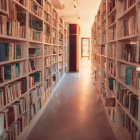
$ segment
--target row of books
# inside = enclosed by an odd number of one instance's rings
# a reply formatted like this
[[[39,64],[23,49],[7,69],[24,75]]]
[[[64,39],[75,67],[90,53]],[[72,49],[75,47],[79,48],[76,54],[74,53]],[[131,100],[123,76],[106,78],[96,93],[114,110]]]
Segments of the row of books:
[[[0,43],[0,62],[6,61],[10,61],[16,59],[21,59],[23,56],[23,50],[22,46],[17,44],[18,43]]]
[[[45,91],[52,85],[52,81],[51,83],[52,80],[51,77],[47,79],[46,79],[44,83],[44,91]]]
[[[52,23],[53,27],[57,28],[57,22],[54,18],[52,21]]]
[[[140,45],[138,40],[137,42],[133,42],[128,44],[123,44],[121,47],[121,58],[124,60],[134,63],[140,63]]]
[[[33,104],[30,106],[30,122],[36,114],[41,108],[41,98],[39,98],[38,101],[37,101]]]
[[[29,88],[31,88],[36,85],[36,84],[41,82],[42,80],[42,73],[40,72],[36,72],[32,74],[29,76]]]
[[[30,29],[30,40],[40,41],[41,43],[42,39],[42,32],[32,29]]]
[[[29,48],[29,57],[36,57],[41,56],[42,52],[41,54],[41,48]]]
[[[116,18],[115,14],[113,14],[109,16],[108,21],[109,26],[110,25],[115,22]]]
[[[22,61],[20,62],[11,64],[2,66],[1,68],[0,66],[0,83],[4,82],[8,80],[11,80],[17,78],[26,74],[26,61]]]
[[[52,9],[52,15],[55,20],[58,20],[58,15],[55,9]]]
[[[9,84],[3,87],[0,87],[0,107],[4,107],[6,105],[19,97],[23,94],[26,93],[27,89],[27,79],[25,78],[23,78],[19,80]]]
[[[35,14],[40,17],[42,17],[42,13],[43,13],[42,7],[41,7],[37,4],[39,3],[33,0],[28,1],[31,3],[29,3],[30,9],[34,14]]]
[[[44,65],[47,66],[51,65],[52,64],[52,60],[51,56],[48,56],[44,58]]]
[[[0,122],[0,135],[5,131],[3,130],[7,130],[16,120],[17,122],[18,117],[19,119],[21,115],[25,113],[26,109],[26,98],[22,98],[20,99],[14,103],[10,106],[8,107],[0,113],[0,119],[1,117]]]
[[[44,4],[45,6],[44,5],[46,12],[47,10],[48,14],[52,15],[51,14],[52,10],[51,9],[51,5],[48,0],[45,0]]]
[[[109,44],[108,47],[108,56],[114,58],[116,57],[116,44],[112,43],[114,44]]]
[[[122,105],[127,108],[134,118],[135,117],[137,120],[138,118],[138,97],[131,92],[126,88],[121,85],[119,85],[119,89],[117,94],[117,98]]]
[[[109,61],[111,62],[108,62],[108,69],[110,74],[114,76],[116,76],[116,66],[115,62],[111,61],[113,62]]]
[[[106,55],[106,45],[101,45],[101,55]]]
[[[106,33],[102,33],[101,36],[101,41],[102,43],[106,42]]]
[[[13,21],[8,19],[7,16],[2,16],[1,14],[0,19],[0,34],[5,35],[17,37],[24,38],[26,38],[26,21],[25,23],[26,19],[26,14],[24,13],[17,13],[17,19]]]
[[[38,31],[43,31],[43,22],[38,20],[37,20],[31,16],[29,16],[29,26],[30,28],[35,30]]]
[[[52,53],[52,47],[50,46],[45,46],[44,50],[44,54],[47,55],[51,55]]]
[[[51,67],[48,67],[44,69],[44,78],[45,80],[49,78],[50,76],[51,78]]]
[[[108,3],[108,13],[110,13],[115,6],[116,5],[116,1],[114,0],[109,0]]]
[[[45,44],[46,43],[51,43],[51,36],[49,35],[44,35]]]
[[[137,89],[138,89],[139,85],[139,74],[136,70],[136,67],[134,67],[124,64],[121,63],[120,65],[120,69],[119,74],[120,78],[124,81],[126,85],[130,85]]]
[[[115,91],[116,89],[116,80],[112,78],[108,78],[108,83],[109,89]]]
[[[57,54],[57,46],[53,46],[53,54]]]
[[[40,97],[42,95],[43,91],[43,87],[41,86],[36,87],[35,89],[31,90],[29,94],[30,98],[30,105],[34,104],[36,102],[39,96]]]
[[[125,11],[133,5],[136,1],[137,0],[128,0],[126,1],[127,0],[123,1],[123,13]]]
[[[55,63],[57,62],[57,57],[58,56],[54,55],[52,60],[54,64]]]
[[[108,30],[108,41],[115,40],[116,38],[116,27],[112,27],[114,28]]]
[[[63,68],[63,62],[59,62],[58,67],[59,70]]]
[[[45,21],[46,21],[51,24],[51,19],[52,21],[51,16],[50,14],[49,16],[49,14],[45,12],[44,15],[44,17]]]
[[[53,74],[57,72],[57,64],[53,64],[52,68],[52,72]]]
[[[122,37],[132,35],[137,33],[138,27],[137,28],[138,25],[136,23],[136,19],[137,19],[135,15],[132,15],[134,16],[130,16],[129,18],[123,20],[122,23]]]
[[[118,126],[122,128],[122,127],[126,129],[131,136],[131,140],[138,140],[138,136],[139,134],[138,129],[136,125],[131,119],[121,108],[122,107],[119,107],[117,112],[118,116],[117,122]]]
[[[63,46],[61,45],[63,45],[63,40],[59,40],[59,45]]]
[[[23,129],[27,126],[28,118],[27,120],[28,116],[27,118],[27,112],[26,112],[22,114],[22,116],[13,123],[11,125],[7,131],[3,134],[2,135],[1,137],[0,135],[0,139],[3,140],[16,140],[17,138],[20,134],[21,132],[22,134]],[[2,117],[3,120],[3,114],[0,118]]]

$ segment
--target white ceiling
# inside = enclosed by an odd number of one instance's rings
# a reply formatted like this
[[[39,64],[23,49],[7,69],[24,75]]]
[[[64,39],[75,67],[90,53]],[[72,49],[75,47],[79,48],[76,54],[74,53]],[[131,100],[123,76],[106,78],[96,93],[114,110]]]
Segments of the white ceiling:
[[[64,18],[67,22],[72,23],[87,23],[91,25],[93,23],[94,19],[95,16],[99,7],[100,1],[101,0],[77,0],[78,5],[77,9],[75,8],[74,7],[74,0],[51,0],[55,2],[60,1],[63,5],[64,3],[64,8],[59,10],[60,13]],[[81,18],[79,19],[78,20],[78,15]]]

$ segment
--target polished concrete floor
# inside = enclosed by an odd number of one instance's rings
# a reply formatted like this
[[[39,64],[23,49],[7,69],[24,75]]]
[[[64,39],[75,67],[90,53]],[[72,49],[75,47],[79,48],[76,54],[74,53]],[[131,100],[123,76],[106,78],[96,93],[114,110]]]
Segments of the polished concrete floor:
[[[84,60],[83,60],[81,64],[81,66],[80,73],[73,73],[67,74],[64,80],[59,88],[52,98],[45,111],[34,128],[33,129],[27,139],[28,140],[115,140],[113,133],[106,117],[104,109],[98,94],[96,90],[96,87],[93,86],[93,83],[91,79],[90,70],[90,61]]]

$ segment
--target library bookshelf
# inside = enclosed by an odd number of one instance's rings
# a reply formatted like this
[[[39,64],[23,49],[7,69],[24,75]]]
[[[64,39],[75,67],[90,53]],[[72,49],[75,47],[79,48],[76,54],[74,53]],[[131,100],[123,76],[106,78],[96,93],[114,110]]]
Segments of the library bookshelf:
[[[59,14],[52,4],[47,0],[0,0],[0,139],[16,140],[17,139],[25,139],[27,135],[45,108],[44,106],[48,104],[51,95],[54,91],[63,77],[66,72],[67,68],[67,24],[63,18]]]
[[[132,140],[140,140],[140,0],[101,0],[101,2],[91,30],[92,34],[91,39],[92,44],[91,51],[92,55],[91,59],[92,65],[92,75],[98,90],[100,96],[104,106],[106,113],[108,119],[115,135],[118,140],[125,140],[123,139]]]

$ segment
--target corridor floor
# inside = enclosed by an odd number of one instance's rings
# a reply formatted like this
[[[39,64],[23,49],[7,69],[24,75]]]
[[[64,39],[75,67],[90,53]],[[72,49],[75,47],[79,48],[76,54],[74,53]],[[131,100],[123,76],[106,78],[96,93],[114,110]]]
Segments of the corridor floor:
[[[96,90],[96,87],[93,86],[93,82],[91,81],[90,68],[90,61],[86,60],[82,60],[81,66],[80,73],[73,73],[67,74],[64,80],[56,92],[51,99],[45,111],[31,132],[27,139],[28,140],[115,140],[113,133],[106,117],[104,109],[99,96]]]

